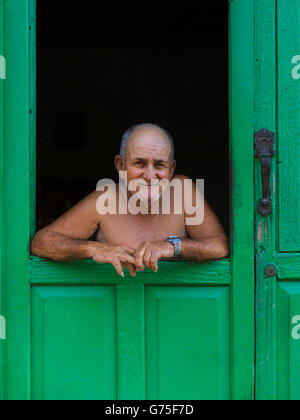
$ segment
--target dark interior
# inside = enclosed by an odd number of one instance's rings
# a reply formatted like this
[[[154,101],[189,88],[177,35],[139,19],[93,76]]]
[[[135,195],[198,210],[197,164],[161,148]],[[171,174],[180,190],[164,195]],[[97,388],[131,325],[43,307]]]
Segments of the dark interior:
[[[205,197],[215,211],[229,235],[230,178],[229,163],[228,92],[228,5],[225,1],[203,6],[204,1],[192,6],[185,2],[166,10],[151,3],[140,2],[140,8],[129,2],[107,4],[96,1],[85,2],[61,0],[37,1],[37,230],[46,226],[95,189],[97,181],[103,178],[117,179],[113,160],[118,151],[123,132],[131,125],[144,122],[156,123],[166,128],[175,139],[175,157],[177,161],[177,173],[205,179]]]

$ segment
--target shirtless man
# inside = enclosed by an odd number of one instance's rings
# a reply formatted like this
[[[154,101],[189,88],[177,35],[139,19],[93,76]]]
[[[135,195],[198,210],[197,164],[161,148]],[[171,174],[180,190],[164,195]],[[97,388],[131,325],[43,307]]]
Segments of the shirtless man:
[[[31,251],[34,255],[58,261],[67,261],[91,258],[98,263],[109,263],[114,266],[119,275],[124,276],[123,268],[129,269],[131,275],[135,276],[137,271],[141,271],[146,267],[156,272],[158,268],[158,261],[162,259],[172,259],[178,250],[175,244],[167,241],[171,235],[179,238],[180,259],[197,261],[223,259],[229,255],[229,248],[228,239],[223,228],[215,214],[204,199],[204,220],[202,224],[196,225],[186,225],[186,213],[176,214],[172,205],[170,214],[124,214],[100,214],[97,210],[97,201],[104,191],[94,191],[49,226],[38,232],[31,243]],[[115,156],[115,165],[118,172],[126,170],[128,184],[134,180],[141,179],[147,183],[146,190],[150,204],[152,197],[153,191],[150,187],[152,180],[159,181],[163,179],[171,180],[178,178],[183,181],[187,177],[174,175],[176,164],[174,157],[174,146],[173,141],[169,134],[162,128],[152,124],[141,124],[132,128],[125,133],[122,141],[120,155]],[[88,240],[96,233],[96,241]],[[196,188],[194,184],[193,195]]]

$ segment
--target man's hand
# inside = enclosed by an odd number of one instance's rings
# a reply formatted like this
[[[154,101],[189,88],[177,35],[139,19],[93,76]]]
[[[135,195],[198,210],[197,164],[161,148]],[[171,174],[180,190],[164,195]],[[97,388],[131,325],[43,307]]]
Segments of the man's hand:
[[[160,259],[171,258],[173,257],[175,252],[174,247],[172,244],[165,241],[159,241],[155,242],[147,242],[141,243],[137,250],[136,250],[134,254],[135,258],[135,264],[138,272],[144,270],[144,265],[155,272],[159,271],[158,270],[158,262]]]
[[[113,245],[109,244],[95,244],[92,251],[91,256],[93,260],[99,263],[109,263],[113,265],[120,276],[124,277],[123,267],[130,270],[130,274],[135,277],[136,273],[136,260],[134,255],[135,249],[129,247]]]

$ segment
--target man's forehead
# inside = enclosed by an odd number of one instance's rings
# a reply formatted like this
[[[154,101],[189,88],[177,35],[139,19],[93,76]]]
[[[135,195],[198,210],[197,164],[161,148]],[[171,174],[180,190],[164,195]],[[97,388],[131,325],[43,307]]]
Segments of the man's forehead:
[[[162,153],[170,153],[171,149],[170,141],[166,134],[162,130],[154,128],[142,128],[137,130],[130,136],[127,147],[129,153],[133,155],[141,153],[145,154],[149,153],[152,154],[156,152],[161,154]]]

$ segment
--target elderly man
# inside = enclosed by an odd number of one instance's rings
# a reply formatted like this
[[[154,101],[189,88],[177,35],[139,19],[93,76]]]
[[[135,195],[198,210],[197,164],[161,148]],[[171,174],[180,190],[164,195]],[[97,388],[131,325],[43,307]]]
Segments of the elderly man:
[[[154,212],[143,212],[133,214],[129,211],[121,213],[119,210],[114,214],[99,211],[99,201],[104,191],[95,191],[89,195],[49,226],[38,232],[31,243],[31,254],[59,261],[66,261],[91,258],[98,263],[109,263],[114,266],[119,275],[124,276],[123,268],[129,269],[131,275],[135,276],[137,271],[141,271],[146,267],[157,272],[159,260],[177,257],[187,260],[199,261],[220,259],[229,256],[228,239],[218,219],[204,198],[204,223],[187,225],[185,210],[180,214],[175,210],[176,200],[174,189],[172,189],[170,210],[169,214],[163,213],[161,204],[162,192],[153,186],[162,181],[171,181],[177,179],[183,182],[187,177],[174,175],[176,164],[174,157],[174,143],[168,132],[159,126],[152,124],[140,124],[129,129],[124,135],[122,140],[120,154],[115,157],[115,165],[118,172],[127,173],[127,183],[143,180],[138,189],[140,201],[148,198],[147,203],[158,202],[158,210]],[[192,189],[182,194],[192,194],[191,200],[195,204],[196,186],[193,182]],[[88,240],[96,233],[96,241]],[[127,188],[126,193],[131,198],[132,194]],[[117,190],[121,188],[119,183]],[[119,204],[120,198],[116,198]]]

